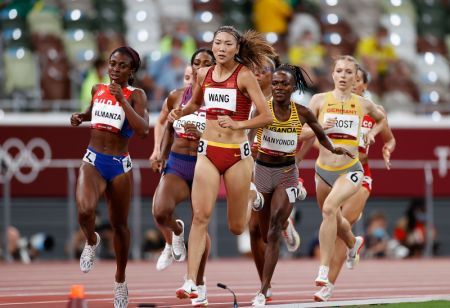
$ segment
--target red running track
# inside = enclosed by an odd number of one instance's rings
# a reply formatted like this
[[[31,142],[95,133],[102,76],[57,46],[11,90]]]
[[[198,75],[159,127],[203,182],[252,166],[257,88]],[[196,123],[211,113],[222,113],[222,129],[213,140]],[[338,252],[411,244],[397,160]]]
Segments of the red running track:
[[[115,264],[109,261],[98,261],[91,273],[83,274],[79,269],[78,262],[42,262],[25,265],[14,263],[0,263],[0,307],[26,307],[41,308],[66,307],[71,285],[78,284],[84,285],[89,308],[112,307],[113,287]],[[381,298],[392,298],[434,296],[448,296],[450,292],[450,259],[417,259],[415,260],[403,260],[363,261],[353,270],[343,269],[332,299],[336,301]],[[191,307],[190,301],[176,299],[175,290],[182,285],[186,267],[186,263],[174,264],[163,272],[156,271],[154,262],[130,262],[127,269],[127,278],[129,289],[130,308],[143,303],[152,303],[159,307]],[[217,282],[224,283],[235,291],[240,307],[251,306],[251,300],[260,287],[255,267],[249,259],[210,260],[207,267],[207,282],[209,307],[232,307],[232,295],[227,291],[216,287]],[[312,295],[317,289],[313,284],[318,267],[318,261],[302,259],[295,260],[280,260],[275,272],[272,284],[273,294],[272,304],[305,303],[312,303]]]

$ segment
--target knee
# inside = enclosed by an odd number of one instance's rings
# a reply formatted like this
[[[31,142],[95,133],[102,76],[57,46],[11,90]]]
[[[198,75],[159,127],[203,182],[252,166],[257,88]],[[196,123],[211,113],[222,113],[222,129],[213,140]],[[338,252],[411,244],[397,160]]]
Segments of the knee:
[[[128,226],[126,222],[122,222],[118,223],[111,223],[111,227],[113,231],[113,232],[118,233],[128,233],[129,231]]]
[[[323,219],[329,219],[336,218],[336,211],[333,206],[330,205],[325,203],[322,210],[322,215]]]
[[[160,225],[164,225],[163,226],[167,225],[167,223],[171,214],[169,211],[159,209],[155,209],[153,214],[154,216],[155,221]]]
[[[279,220],[273,219],[271,222],[268,232],[268,240],[271,241],[276,241],[280,236],[282,229],[283,222],[282,224]]]
[[[208,224],[210,219],[210,215],[207,213],[200,211],[195,211],[194,209],[193,214],[193,224],[200,226],[206,227]]]
[[[243,222],[230,222],[230,220],[228,224],[230,232],[234,234],[234,235],[238,235],[242,234],[245,230],[246,225],[245,221]]]
[[[95,205],[89,202],[83,201],[79,201],[78,204],[78,216],[80,221],[85,221],[91,219],[95,219]]]

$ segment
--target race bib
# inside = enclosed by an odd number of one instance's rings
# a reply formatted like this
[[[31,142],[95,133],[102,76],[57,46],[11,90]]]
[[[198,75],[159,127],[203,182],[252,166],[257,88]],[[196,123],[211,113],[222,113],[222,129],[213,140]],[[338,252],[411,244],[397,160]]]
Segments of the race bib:
[[[268,129],[264,128],[262,134],[261,145],[261,149],[268,153],[274,154],[279,153],[279,155],[292,153],[296,151],[297,145],[297,138],[298,140],[297,134],[295,131],[291,133],[282,132],[275,132]]]
[[[204,130],[206,125],[205,113],[203,112],[201,113],[196,113],[184,116],[177,120],[173,122],[173,127],[177,136],[181,138],[192,139],[197,139],[197,136],[192,135],[185,132],[184,126],[187,122],[193,124],[200,133],[203,133]]]
[[[362,171],[354,171],[346,174],[346,179],[350,181],[350,182],[356,186],[357,186],[361,183],[364,176]]]
[[[87,150],[82,160],[90,164],[95,166],[96,154],[88,149]]]
[[[236,111],[236,107],[237,89],[210,88],[206,88],[204,92],[204,100],[206,108],[209,113],[214,113],[228,115],[232,114]]]
[[[102,129],[109,130],[113,132],[117,132],[121,130],[125,119],[125,113],[122,107],[117,101],[108,99],[102,99],[96,98],[93,103],[91,123],[91,127],[96,128]]]
[[[333,139],[341,139],[358,140],[359,134],[358,136],[359,126],[359,117],[356,115],[349,115],[326,113],[324,115],[324,124],[327,120],[332,119],[337,120],[334,126],[330,128],[325,131],[328,136]]]

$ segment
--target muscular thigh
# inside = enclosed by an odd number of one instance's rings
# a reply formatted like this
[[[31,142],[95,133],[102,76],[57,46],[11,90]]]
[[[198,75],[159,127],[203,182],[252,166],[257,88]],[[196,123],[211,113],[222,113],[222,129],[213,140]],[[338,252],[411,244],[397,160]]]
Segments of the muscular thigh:
[[[342,214],[352,225],[356,222],[360,215],[363,211],[367,200],[370,194],[368,190],[364,187],[360,187],[356,193],[342,203]]]
[[[227,170],[224,175],[224,180],[227,193],[227,200],[228,218],[245,219],[247,210],[248,199],[250,182],[252,177],[253,163],[253,159],[249,157],[240,161]]]
[[[220,175],[216,168],[205,155],[198,155],[197,163],[196,164],[193,183],[191,196],[194,215],[202,215],[209,218],[210,216],[216,200],[220,185]]]
[[[119,223],[126,224],[129,210],[131,202],[131,193],[132,189],[131,184],[131,172],[128,172],[115,177],[112,181],[108,183],[106,191],[106,197],[108,202],[109,212],[110,217],[112,225]]]
[[[277,187],[272,195],[271,210],[271,222],[273,223],[275,219],[277,223],[284,223],[288,218],[292,210],[293,203],[290,203],[288,193],[284,187]]]
[[[362,176],[363,172],[359,171],[340,175],[334,184],[331,191],[326,199],[326,203],[334,207],[340,206],[343,202],[349,198],[358,191],[361,186]],[[358,181],[354,181],[349,177],[355,174],[358,174]]]
[[[188,185],[185,180],[176,175],[172,174],[167,174],[162,177],[155,193],[154,203],[153,207],[166,206],[170,205],[174,206],[182,201],[189,199],[190,194],[190,190]]]
[[[77,190],[76,197],[80,204],[81,199],[84,201],[83,204],[89,204],[95,207],[99,199],[104,192],[106,188],[106,182],[96,169],[95,167],[89,164],[83,162],[80,168],[79,174],[77,182]]]
[[[325,200],[331,191],[331,187],[326,183],[316,174],[315,176],[316,188],[316,198],[320,209],[322,209],[324,204]]]

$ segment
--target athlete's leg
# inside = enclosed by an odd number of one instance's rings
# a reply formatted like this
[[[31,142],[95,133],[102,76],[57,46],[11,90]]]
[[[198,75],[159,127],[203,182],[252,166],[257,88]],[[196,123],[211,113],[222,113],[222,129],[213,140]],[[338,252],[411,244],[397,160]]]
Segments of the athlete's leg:
[[[334,184],[333,187],[323,203],[322,212],[323,220],[319,231],[320,253],[321,265],[329,266],[333,253],[338,230],[338,218],[340,221],[339,228],[344,235],[345,235],[343,239],[346,243],[348,247],[353,247],[355,240],[350,227],[346,219],[342,217],[340,210],[340,205],[353,194],[357,192],[361,185],[362,184],[356,185],[347,178],[346,174],[339,177]],[[347,223],[347,230],[345,229]]]
[[[203,254],[201,260],[198,272],[196,281],[196,285],[203,285],[205,284],[204,280],[206,264],[210,251],[211,244],[211,240],[208,232],[207,235],[207,236],[205,249]]]
[[[255,263],[258,273],[261,283],[263,279],[263,272],[265,260],[265,252],[267,240],[267,235],[269,227],[270,218],[271,196],[270,194],[264,194],[265,204],[261,211],[256,212],[254,211],[252,212],[249,224],[250,240],[253,259]]]
[[[87,240],[89,246],[94,246],[97,242],[97,238],[95,234],[95,212],[97,205],[99,199],[106,189],[106,182],[94,166],[84,162],[83,161],[79,171],[76,192],[76,199],[78,211],[78,220],[81,228]]]
[[[265,253],[265,260],[263,274],[263,279],[261,289],[261,293],[266,294],[267,290],[270,286],[271,281],[279,256],[279,249],[281,236],[281,232],[285,223],[291,212],[293,204],[289,203],[289,199],[285,188],[278,186],[272,194],[271,203],[271,212],[269,229],[267,235],[267,243]]]
[[[241,234],[245,229],[248,223],[250,211],[249,213],[248,203],[249,187],[252,175],[253,167],[253,160],[250,156],[244,159],[239,161],[228,169],[224,174],[224,181],[227,192],[227,203],[228,225],[231,232],[236,235]]]
[[[176,207],[180,202],[189,198],[190,194],[189,187],[185,180],[176,175],[170,173],[163,176],[156,190],[152,210],[154,218],[163,234],[167,243],[172,244],[172,232],[179,236],[182,231],[182,227],[175,221],[173,215]]]
[[[113,232],[113,241],[116,258],[117,267],[115,276],[116,282],[125,282],[125,271],[128,259],[130,238],[130,232],[128,226],[128,217],[131,201],[131,172],[128,172],[115,177],[108,185],[106,191],[106,196],[108,203],[110,221]]]
[[[357,192],[342,204],[342,214],[348,221],[352,225],[357,221],[365,206],[367,200],[370,194],[366,188],[362,187]],[[347,245],[339,238],[337,238],[334,253],[330,264],[329,279],[331,283],[335,283],[342,267],[346,259]]]
[[[207,236],[207,230],[213,208],[218,194],[220,183],[220,175],[217,169],[205,155],[199,155],[196,164],[191,199],[192,197],[193,219],[188,242],[189,247],[188,254],[188,278],[196,282],[200,264],[206,248]],[[246,187],[248,192],[248,184]]]

